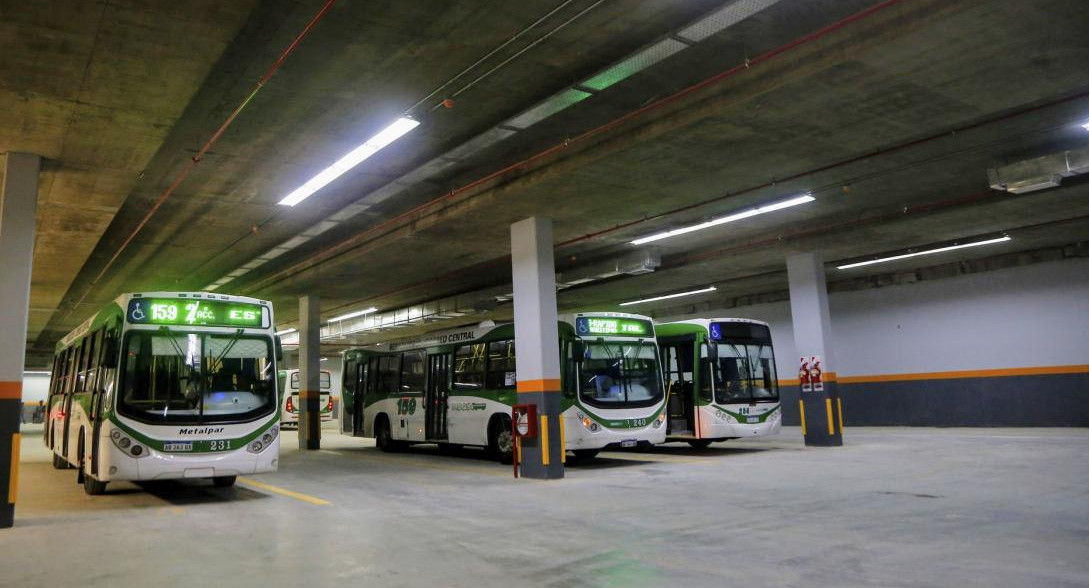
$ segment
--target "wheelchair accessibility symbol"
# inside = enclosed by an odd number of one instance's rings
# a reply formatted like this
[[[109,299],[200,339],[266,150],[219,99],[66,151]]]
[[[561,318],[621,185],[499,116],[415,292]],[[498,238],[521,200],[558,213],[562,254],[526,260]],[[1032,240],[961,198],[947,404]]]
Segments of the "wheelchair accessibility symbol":
[[[721,326],[716,323],[712,323],[710,329],[711,340],[717,340],[721,339]]]
[[[131,314],[131,319],[135,322],[139,322],[145,320],[146,316],[142,309],[142,305],[136,304]]]

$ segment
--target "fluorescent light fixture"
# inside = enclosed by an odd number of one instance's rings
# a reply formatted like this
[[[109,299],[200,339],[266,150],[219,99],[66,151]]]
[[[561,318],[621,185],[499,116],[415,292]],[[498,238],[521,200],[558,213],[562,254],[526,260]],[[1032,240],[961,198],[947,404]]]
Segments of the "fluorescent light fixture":
[[[401,117],[384,129],[309,180],[300,187],[281,200],[279,204],[287,206],[294,206],[399,138],[419,125],[418,121],[405,117]]]
[[[327,322],[328,323],[344,320],[361,316],[375,312],[378,310],[376,307],[371,307],[366,309],[349,313],[329,319]]]
[[[283,336],[288,334],[297,332],[297,328],[289,328],[284,330],[278,331],[274,334],[278,336]]]
[[[667,295],[621,303],[620,306],[625,306],[651,302],[699,294],[714,291],[718,288],[711,286],[702,289]]]
[[[838,266],[837,269],[849,269],[879,263],[909,258],[924,255],[940,253],[959,249],[979,246],[1009,241],[1012,239],[1008,236],[969,243],[968,243],[925,250],[911,253],[881,258]]]
[[[23,374],[26,375],[51,375],[51,371],[42,371],[32,370],[30,371],[24,371]]]
[[[1089,131],[1089,122],[1087,122],[1081,125],[1086,131]]]
[[[809,193],[796,197],[748,209],[701,223],[655,234],[633,240],[630,244],[639,245],[684,234],[743,219],[811,202],[816,199]]]
[[[323,357],[319,360],[323,362],[328,360],[328,358],[324,357]]]

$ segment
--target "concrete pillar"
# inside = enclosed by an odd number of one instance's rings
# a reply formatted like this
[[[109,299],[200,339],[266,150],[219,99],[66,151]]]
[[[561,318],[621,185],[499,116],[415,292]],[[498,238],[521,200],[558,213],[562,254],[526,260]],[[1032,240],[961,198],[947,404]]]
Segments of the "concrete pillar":
[[[298,440],[300,449],[316,450],[320,448],[321,423],[320,418],[320,298],[308,295],[299,298],[299,387],[300,413],[298,423]]]
[[[561,395],[555,276],[551,219],[534,217],[511,224],[511,234],[518,403],[536,405],[539,422],[537,439],[524,439],[521,445],[521,471],[524,478],[555,479],[564,477],[563,454],[564,450],[560,431]]]
[[[826,281],[823,260],[817,253],[807,253],[787,258],[791,310],[796,350],[800,358],[798,366],[806,365],[811,375],[817,367],[821,374],[821,385],[812,384],[813,390],[802,389],[800,397],[804,437],[806,446],[842,446],[842,405],[837,388],[834,357],[830,342],[831,328]],[[813,358],[819,359],[819,366],[814,366]]]
[[[23,153],[7,153],[2,192],[0,196],[0,351],[0,464],[0,529],[13,526],[18,478],[20,437],[19,430],[29,302],[36,218],[37,194],[40,156]]]

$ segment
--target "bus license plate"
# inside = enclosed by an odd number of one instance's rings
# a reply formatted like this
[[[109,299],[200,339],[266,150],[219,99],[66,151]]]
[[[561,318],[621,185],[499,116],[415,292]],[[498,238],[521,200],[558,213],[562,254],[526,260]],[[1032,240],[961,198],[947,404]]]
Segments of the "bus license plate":
[[[168,442],[164,444],[164,451],[169,452],[183,452],[192,451],[192,442]]]
[[[621,442],[621,447],[624,448],[628,448],[637,446],[638,442],[638,441],[633,439],[631,440],[625,440]]]
[[[758,417],[751,416],[747,418],[747,423],[752,424],[760,422]]]

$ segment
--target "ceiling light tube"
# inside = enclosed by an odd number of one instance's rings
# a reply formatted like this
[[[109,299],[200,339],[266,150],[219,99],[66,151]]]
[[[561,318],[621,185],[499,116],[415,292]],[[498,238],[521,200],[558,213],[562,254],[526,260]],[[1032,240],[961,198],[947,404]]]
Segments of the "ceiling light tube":
[[[811,202],[816,199],[809,193],[800,196],[747,209],[708,221],[639,238],[630,242],[634,245],[639,245],[704,229],[787,208]]]
[[[702,289],[667,295],[620,303],[620,306],[626,306],[657,301],[693,295],[714,291],[718,288],[711,286]]]
[[[924,255],[940,253],[959,249],[979,246],[1009,241],[1012,239],[1008,236],[1003,237],[968,243],[931,249],[905,254],[880,258],[866,261],[837,266],[840,270],[847,269],[885,262],[909,258]]]
[[[366,309],[349,313],[329,319],[326,323],[331,323],[361,316],[375,312],[378,310],[376,307],[371,307]]]
[[[1086,131],[1089,131],[1089,122],[1087,122],[1081,125]]]
[[[278,331],[274,334],[278,336],[283,336],[289,334],[297,332],[297,328],[289,328],[284,330]]]
[[[280,201],[279,205],[294,206],[399,138],[419,125],[418,121],[405,117],[401,117],[384,129],[316,175]]]

